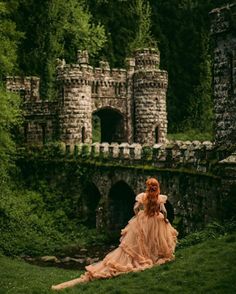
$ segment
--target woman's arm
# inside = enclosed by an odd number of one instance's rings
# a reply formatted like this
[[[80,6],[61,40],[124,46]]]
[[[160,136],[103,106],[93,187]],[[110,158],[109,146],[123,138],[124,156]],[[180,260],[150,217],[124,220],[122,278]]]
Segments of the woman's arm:
[[[164,221],[168,223],[169,222],[167,218],[167,213],[164,203],[161,203],[160,206],[160,211],[163,213],[164,217]]]
[[[137,201],[134,206],[134,211],[135,215],[141,210],[143,205],[141,205],[143,204]]]
[[[142,208],[143,210],[143,200],[145,196],[145,193],[141,193],[137,195],[135,199],[136,201],[133,209],[135,214],[136,215]]]

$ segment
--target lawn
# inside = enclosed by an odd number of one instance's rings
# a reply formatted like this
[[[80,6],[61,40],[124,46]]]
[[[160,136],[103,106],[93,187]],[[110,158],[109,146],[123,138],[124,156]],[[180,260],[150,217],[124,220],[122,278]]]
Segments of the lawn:
[[[108,280],[99,280],[70,289],[64,290],[58,293],[67,293],[120,294],[163,293],[171,293],[180,294],[189,293],[193,294],[198,293],[211,293],[215,294],[219,293],[230,294],[236,293],[236,234],[232,234],[218,239],[207,241],[197,245],[177,250],[176,255],[176,260],[168,264],[157,267],[138,273],[132,273]],[[74,270],[67,270],[49,267],[41,267],[30,265],[20,260],[0,256],[0,293],[14,294],[45,293],[55,293],[50,290],[51,285],[71,279],[75,278],[81,273]]]

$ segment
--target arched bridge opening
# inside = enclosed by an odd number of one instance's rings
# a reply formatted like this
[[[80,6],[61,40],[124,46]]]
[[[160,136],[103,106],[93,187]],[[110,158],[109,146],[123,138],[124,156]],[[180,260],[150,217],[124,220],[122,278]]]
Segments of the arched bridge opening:
[[[115,233],[118,233],[124,227],[125,227],[129,220],[134,215],[133,208],[135,201],[135,194],[131,187],[126,183],[123,181],[119,181],[111,187],[109,194],[108,203],[108,209],[109,215],[108,220],[109,226],[109,230]]]
[[[83,196],[84,210],[86,217],[85,222],[88,227],[92,228],[96,228],[96,217],[98,205],[101,198],[101,195],[98,189],[94,183],[90,182],[88,184],[87,182],[83,190]]]
[[[124,116],[118,111],[111,108],[103,108],[99,110],[98,110],[93,113],[93,141],[102,142],[109,142],[107,143],[115,142],[120,143],[125,141],[124,126]]]
[[[167,213],[167,217],[171,224],[173,223],[174,219],[174,209],[170,202],[167,200],[166,204],[165,202],[165,206]]]

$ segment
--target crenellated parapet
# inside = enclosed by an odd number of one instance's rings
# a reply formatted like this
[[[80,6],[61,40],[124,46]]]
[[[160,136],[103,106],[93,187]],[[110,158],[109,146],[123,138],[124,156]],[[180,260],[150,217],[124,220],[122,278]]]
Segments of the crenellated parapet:
[[[108,61],[99,61],[99,67],[92,68],[89,64],[89,60],[87,51],[78,51],[77,64],[68,64],[63,60],[58,60],[57,73],[58,87],[60,88],[59,105],[59,116],[61,135],[60,139],[66,143],[92,143],[92,118],[94,114],[100,118],[101,122],[101,137],[102,141],[112,142],[113,141],[119,143],[124,142],[145,144],[152,145],[155,143],[164,143],[166,139],[167,127],[166,98],[166,94],[168,83],[168,76],[166,71],[159,69],[160,56],[158,49],[152,48],[144,48],[136,51],[134,57],[126,59],[126,69],[116,68],[111,69]]]
[[[144,144],[150,146],[156,143],[166,143],[167,128],[166,95],[168,83],[168,76],[166,71],[159,69],[160,59],[159,49],[154,48],[143,48],[136,51],[133,57],[126,59],[126,68],[110,68],[108,61],[99,61],[99,67],[92,67],[89,63],[89,56],[87,51],[78,51],[76,63],[67,64],[65,60],[57,59],[56,75],[57,79],[57,98],[52,102],[41,100],[39,96],[39,77],[22,78],[18,77],[8,77],[6,83],[7,89],[15,92],[19,92],[25,101],[24,106],[25,116],[29,122],[25,132],[32,135],[30,141],[28,136],[27,142],[38,144],[42,136],[44,139],[48,121],[55,129],[56,138],[67,144],[92,143],[93,119],[100,120],[101,142],[123,142]],[[41,137],[33,135],[34,131],[38,134],[42,133]],[[51,123],[53,119],[57,123]]]
[[[215,153],[215,147],[212,142],[208,141],[203,142],[197,141],[173,141],[166,144],[156,144],[152,146],[143,145],[135,143],[133,144],[123,143],[119,144],[115,143],[97,143],[89,144],[68,145],[64,144],[65,156],[72,159],[85,159],[94,160],[97,162],[102,161],[100,162],[107,163],[112,162],[113,165],[120,164],[127,166],[133,165],[140,166],[151,166],[159,168],[173,168],[178,169],[185,168],[189,170],[194,170],[198,172],[208,172],[211,165],[211,161],[217,157]]]
[[[6,79],[6,89],[9,91],[17,93],[21,96],[23,101],[33,102],[38,101],[40,100],[39,89],[40,80],[38,77],[34,76],[29,77],[11,76],[7,76]]]

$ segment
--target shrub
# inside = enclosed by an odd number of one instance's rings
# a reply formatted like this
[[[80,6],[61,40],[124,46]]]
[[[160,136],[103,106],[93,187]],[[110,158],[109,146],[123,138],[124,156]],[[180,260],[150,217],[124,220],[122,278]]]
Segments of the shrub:
[[[179,241],[178,248],[183,248],[203,242],[210,239],[215,239],[220,237],[221,236],[229,234],[236,231],[236,221],[232,220],[227,222],[223,224],[221,224],[217,222],[213,222],[207,225],[206,228],[200,231],[192,233]]]

